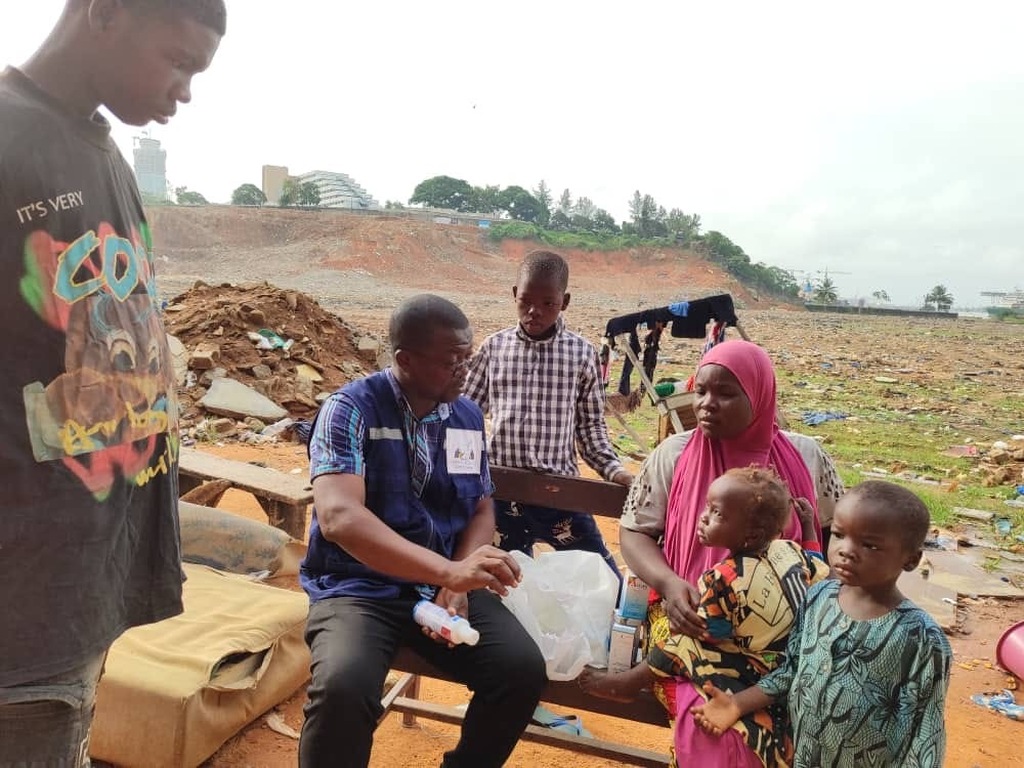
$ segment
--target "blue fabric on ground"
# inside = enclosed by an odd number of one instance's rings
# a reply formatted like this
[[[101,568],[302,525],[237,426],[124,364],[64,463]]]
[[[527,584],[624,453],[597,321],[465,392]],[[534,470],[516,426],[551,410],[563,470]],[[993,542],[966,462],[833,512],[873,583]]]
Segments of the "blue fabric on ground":
[[[802,419],[804,423],[810,426],[815,426],[833,420],[842,420],[847,418],[848,414],[840,412],[816,411],[808,411],[803,414]]]

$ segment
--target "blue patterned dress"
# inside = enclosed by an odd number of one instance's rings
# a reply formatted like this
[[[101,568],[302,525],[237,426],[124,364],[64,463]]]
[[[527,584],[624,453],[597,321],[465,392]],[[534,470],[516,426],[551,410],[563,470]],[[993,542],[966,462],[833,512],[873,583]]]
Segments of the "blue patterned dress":
[[[838,599],[840,583],[830,579],[811,588],[789,638],[786,663],[757,683],[766,694],[787,701],[794,732],[795,751],[794,768],[941,768],[945,749],[944,708],[952,655],[948,641],[931,617],[907,599],[885,616],[866,621],[853,620],[841,610]]]

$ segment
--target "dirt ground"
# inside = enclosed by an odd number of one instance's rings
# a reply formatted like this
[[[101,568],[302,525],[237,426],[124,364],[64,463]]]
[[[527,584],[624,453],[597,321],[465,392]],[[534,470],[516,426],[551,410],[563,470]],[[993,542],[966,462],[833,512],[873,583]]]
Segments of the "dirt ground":
[[[1024,328],[976,321],[893,321],[814,315],[781,305],[767,305],[728,276],[690,254],[652,249],[613,253],[570,251],[572,302],[566,316],[569,325],[596,342],[609,317],[679,299],[729,290],[736,299],[747,331],[773,355],[782,379],[807,388],[779,391],[783,410],[797,411],[806,392],[820,390],[819,400],[842,396],[845,382],[901,381],[879,389],[878,400],[896,419],[934,416],[949,424],[927,439],[949,443],[972,439],[978,444],[1024,431],[1024,423],[1010,424],[1024,396]],[[514,321],[511,289],[518,261],[533,244],[514,242],[492,243],[474,229],[391,219],[366,219],[329,213],[244,210],[213,206],[207,209],[156,208],[153,216],[161,291],[168,299],[200,279],[212,284],[266,279],[285,289],[307,292],[361,332],[385,338],[388,314],[398,301],[410,294],[428,289],[456,300],[471,319],[478,338]],[[965,600],[960,629],[949,638],[956,655],[946,713],[948,744],[946,766],[953,768],[997,768],[1018,763],[1024,725],[971,704],[971,694],[1005,688],[1007,677],[995,667],[994,646],[1003,629],[1024,618],[1024,601]],[[378,729],[371,765],[377,768],[435,766],[458,738],[454,727],[424,721],[410,730],[393,714]],[[261,718],[230,741],[206,764],[211,768],[281,768],[295,766],[297,741],[271,731]],[[203,443],[200,448],[243,461],[257,460],[283,470],[306,469],[305,450],[291,444],[251,446],[228,442],[222,445]],[[582,713],[584,724],[594,734],[662,752],[669,746],[669,731]],[[594,768],[615,763],[530,744],[520,744],[508,765],[518,768],[553,768],[571,763],[578,768]],[[670,340],[663,344],[666,370],[688,374],[696,360],[695,343]],[[464,688],[425,680],[422,696],[451,705],[467,701]],[[220,507],[265,520],[254,498],[229,490]],[[290,726],[301,728],[304,693],[299,691],[277,709]],[[599,521],[611,549],[619,551],[615,521]]]

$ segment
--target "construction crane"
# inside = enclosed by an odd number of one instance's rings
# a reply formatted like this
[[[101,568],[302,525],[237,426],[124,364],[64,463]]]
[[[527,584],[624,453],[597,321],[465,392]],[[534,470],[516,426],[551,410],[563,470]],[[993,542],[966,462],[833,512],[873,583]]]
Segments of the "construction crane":
[[[793,275],[799,286],[801,298],[808,299],[814,293],[816,288],[822,285],[825,281],[830,280],[831,275],[849,275],[853,273],[849,272],[830,269],[826,266],[824,269],[814,270],[792,269],[787,269],[788,272]]]
[[[794,277],[801,276],[810,280],[815,276],[822,276],[822,279],[826,279],[831,275],[850,275],[854,273],[845,271],[835,270],[825,267],[824,269],[812,270],[782,268],[794,275]]]

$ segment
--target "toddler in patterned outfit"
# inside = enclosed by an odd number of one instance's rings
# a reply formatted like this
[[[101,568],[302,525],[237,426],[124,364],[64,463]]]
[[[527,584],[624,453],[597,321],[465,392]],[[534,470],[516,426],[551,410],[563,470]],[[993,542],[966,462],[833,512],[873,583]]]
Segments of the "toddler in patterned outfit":
[[[913,492],[888,482],[869,481],[854,487],[838,502],[833,520],[829,557],[836,580],[828,580],[811,589],[790,635],[785,663],[755,685],[732,696],[708,685],[709,703],[692,709],[696,722],[709,733],[721,733],[746,714],[785,699],[793,725],[795,749],[793,764],[799,768],[875,766],[940,768],[946,747],[943,712],[952,656],[948,641],[932,618],[900,593],[896,583],[902,571],[911,571],[918,565],[931,520],[926,506]]]
[[[797,502],[804,544],[778,538],[792,513],[793,502],[784,484],[771,470],[750,467],[728,470],[709,486],[706,508],[698,523],[697,536],[703,546],[728,548],[730,556],[704,573],[698,586],[702,596],[695,612],[707,623],[703,638],[668,634],[667,620],[651,622],[652,635],[646,662],[624,673],[613,674],[587,669],[579,681],[582,687],[595,696],[630,702],[643,689],[652,687],[673,717],[676,711],[669,694],[673,687],[659,685],[666,678],[687,678],[699,686],[707,684],[735,692],[754,684],[781,663],[789,631],[809,586],[827,577],[828,568],[821,556],[811,504],[802,498]],[[767,768],[785,765],[792,749],[783,707],[753,711],[733,725]]]

